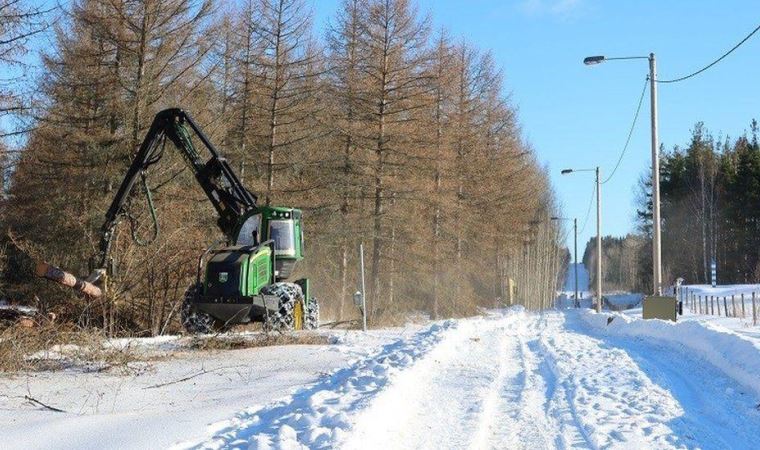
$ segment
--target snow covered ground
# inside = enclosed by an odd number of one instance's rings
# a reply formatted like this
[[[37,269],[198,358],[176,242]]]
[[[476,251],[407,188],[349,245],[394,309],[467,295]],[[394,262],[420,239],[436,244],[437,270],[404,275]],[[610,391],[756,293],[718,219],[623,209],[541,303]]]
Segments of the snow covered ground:
[[[180,339],[175,336],[147,339],[116,340],[115,345],[136,347],[157,360],[142,364],[134,364],[130,373],[90,372],[75,369],[58,372],[37,372],[0,376],[0,422],[2,426],[0,449],[128,449],[165,448],[186,440],[203,437],[209,424],[228,418],[245,409],[283,398],[370,353],[381,346],[412,334],[418,326],[408,328],[371,331],[365,335],[359,332],[329,332],[336,345],[297,345],[217,351],[189,351],[179,344]],[[29,402],[25,395],[66,412],[55,412]]]
[[[5,423],[3,447],[35,448],[237,448],[268,449],[336,448],[357,449],[423,449],[664,448],[757,449],[760,432],[760,338],[701,322],[697,316],[678,323],[642,320],[632,313],[596,314],[585,309],[529,313],[517,307],[468,319],[446,321],[404,330],[344,334],[338,345],[271,347],[175,358],[157,363],[152,371],[129,377],[101,374],[42,374],[0,379],[0,422]],[[55,413],[23,401],[23,395],[30,395],[69,412]],[[185,381],[175,381],[201,372],[205,374]]]

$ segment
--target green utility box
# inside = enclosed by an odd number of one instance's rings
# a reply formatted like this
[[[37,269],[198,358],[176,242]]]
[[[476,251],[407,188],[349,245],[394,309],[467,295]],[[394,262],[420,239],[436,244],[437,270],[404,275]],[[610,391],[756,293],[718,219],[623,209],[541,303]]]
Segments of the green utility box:
[[[643,319],[658,319],[676,321],[679,306],[676,297],[658,296],[646,296],[643,301]]]

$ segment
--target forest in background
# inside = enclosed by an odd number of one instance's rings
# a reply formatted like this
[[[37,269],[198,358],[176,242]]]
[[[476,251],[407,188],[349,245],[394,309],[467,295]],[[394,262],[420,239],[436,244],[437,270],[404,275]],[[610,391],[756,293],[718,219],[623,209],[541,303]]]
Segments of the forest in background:
[[[261,202],[298,207],[304,211],[307,254],[298,272],[311,278],[325,316],[339,321],[357,315],[350,298],[357,286],[357,246],[365,243],[370,323],[398,321],[414,310],[436,317],[462,316],[509,300],[536,309],[550,306],[561,265],[567,263],[558,226],[549,219],[559,208],[545,174],[520,129],[516,110],[505,93],[503,73],[488,52],[433,26],[408,0],[343,0],[325,30],[314,30],[312,13],[305,0],[251,0],[230,4],[208,0],[74,0],[63,9],[39,10],[19,0],[0,0],[0,64],[11,77],[0,85],[0,108],[2,183],[0,207],[0,298],[30,304],[79,326],[102,328],[112,334],[151,335],[177,330],[176,314],[184,292],[193,280],[198,255],[221,235],[215,227],[215,214],[177,153],[169,152],[148,176],[162,232],[154,245],[143,247],[134,241],[126,224],[118,228],[113,250],[118,270],[106,299],[91,301],[29,276],[22,254],[30,254],[82,275],[87,272],[87,259],[95,253],[104,214],[156,111],[180,106],[192,114]],[[143,193],[136,189],[129,208],[139,236],[149,236],[152,227]],[[27,77],[30,54],[39,48],[41,65],[32,81]],[[516,283],[516,295],[509,295],[509,278]]]
[[[677,147],[663,155],[661,166],[661,180],[663,220],[663,279],[672,280],[682,276],[688,283],[710,283],[710,262],[716,260],[718,284],[760,283],[760,146],[758,142],[758,123],[753,119],[746,134],[734,139],[714,136],[702,123],[696,123],[690,140],[684,147]],[[640,217],[645,227],[651,219],[645,214]]]
[[[701,122],[694,125],[688,144],[667,150],[662,146],[660,164],[663,280],[666,285],[672,285],[678,277],[688,284],[711,284],[711,262],[716,261],[718,284],[760,283],[760,145],[758,141],[759,123],[754,119],[749,125],[748,131],[738,138],[716,137]],[[625,290],[650,293],[652,284],[652,258],[651,254],[652,212],[650,171],[646,171],[640,178],[637,189],[637,231],[623,238],[603,237],[603,290]],[[590,268],[592,281],[595,279],[596,249],[595,239],[590,239],[586,246],[582,260]]]

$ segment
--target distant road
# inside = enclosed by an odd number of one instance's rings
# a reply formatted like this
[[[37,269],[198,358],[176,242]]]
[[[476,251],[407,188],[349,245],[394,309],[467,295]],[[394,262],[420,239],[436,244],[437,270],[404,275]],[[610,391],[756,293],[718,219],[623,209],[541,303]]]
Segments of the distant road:
[[[584,264],[582,263],[578,263],[578,290],[581,292],[585,292],[589,291],[590,279],[589,273]],[[575,264],[571,262],[568,266],[568,270],[565,278],[564,289],[565,292],[574,292],[575,290],[574,268]]]

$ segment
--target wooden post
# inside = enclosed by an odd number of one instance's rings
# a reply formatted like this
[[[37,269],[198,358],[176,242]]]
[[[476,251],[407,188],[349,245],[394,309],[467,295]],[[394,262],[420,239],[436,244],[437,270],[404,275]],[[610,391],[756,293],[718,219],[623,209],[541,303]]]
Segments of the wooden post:
[[[714,307],[714,296],[711,295],[710,298],[710,315],[714,315],[715,314]]]
[[[733,293],[731,296],[732,303],[733,317],[737,317],[737,311],[735,301],[735,296]]]
[[[746,314],[744,298],[744,294],[743,292],[740,296],[741,302],[742,318],[746,318]]]
[[[692,307],[692,311],[696,313],[696,298],[694,293],[690,293]]]
[[[728,317],[727,301],[727,297],[725,296],[724,296],[723,300],[724,304],[724,307],[725,317]]]
[[[687,288],[685,289],[686,303],[688,304],[689,308],[689,309],[693,314],[694,310],[693,307],[694,307],[693,303],[693,299]]]
[[[756,300],[756,296],[755,292],[752,292],[752,304],[753,322],[753,326],[757,326],[757,317]]]

